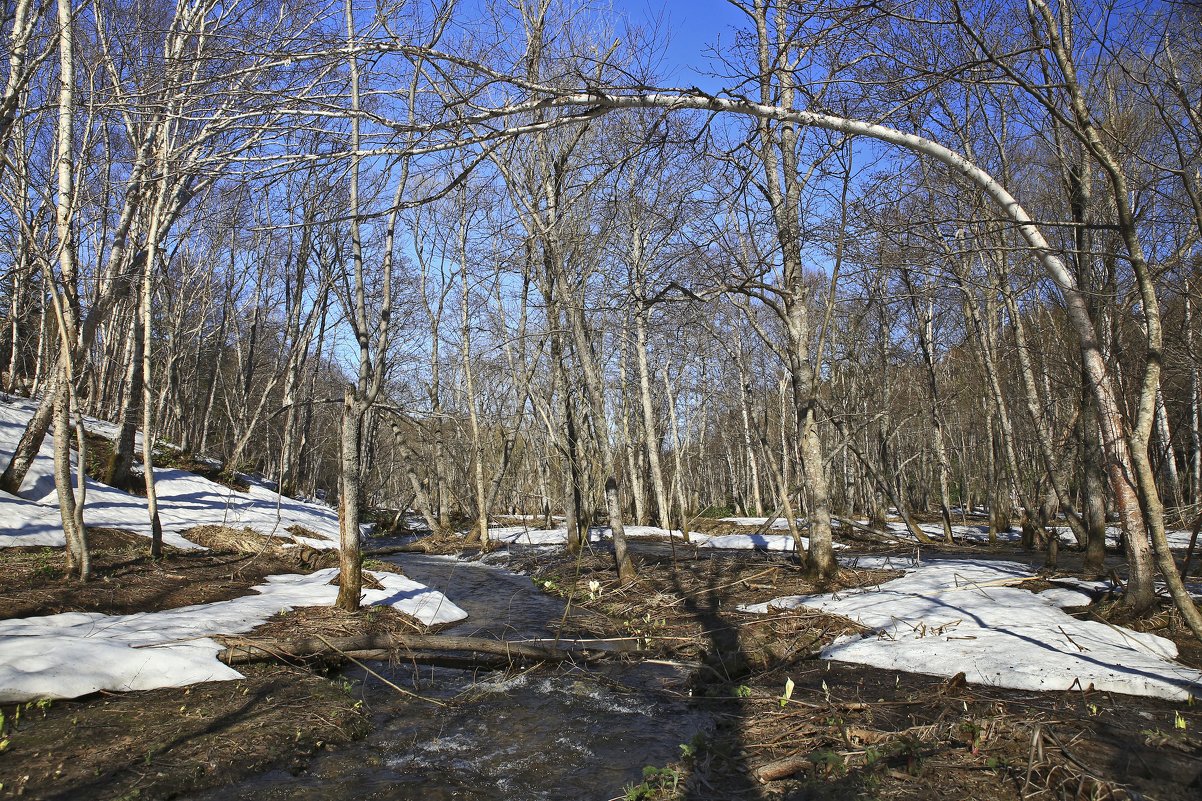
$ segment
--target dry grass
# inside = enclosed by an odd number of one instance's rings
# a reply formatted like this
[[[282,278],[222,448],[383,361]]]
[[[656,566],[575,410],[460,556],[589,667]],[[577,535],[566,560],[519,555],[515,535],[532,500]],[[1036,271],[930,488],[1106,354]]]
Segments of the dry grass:
[[[310,571],[336,563],[337,554],[303,547],[282,548],[280,543],[250,532],[210,528],[194,537],[207,543],[210,551],[187,551],[165,546],[162,558],[151,559],[149,539],[120,529],[88,529],[94,578],[86,583],[65,577],[65,548],[46,547],[7,548],[0,551],[0,565],[6,580],[0,591],[0,619],[76,611],[122,614],[166,609],[224,600],[248,594],[269,575]]]
[[[238,528],[216,525],[195,526],[182,533],[185,538],[199,545],[215,550],[242,553],[282,553],[286,550],[284,546],[292,546],[296,543],[290,535],[280,534],[269,536],[249,528]]]
[[[380,634],[428,634],[432,629],[410,616],[391,607],[379,606],[367,607],[357,612],[348,612],[332,606],[314,606],[297,608],[276,614],[247,634],[234,637],[221,637],[215,638],[230,645],[242,640],[299,639],[311,638],[317,635],[325,637],[350,637]]]

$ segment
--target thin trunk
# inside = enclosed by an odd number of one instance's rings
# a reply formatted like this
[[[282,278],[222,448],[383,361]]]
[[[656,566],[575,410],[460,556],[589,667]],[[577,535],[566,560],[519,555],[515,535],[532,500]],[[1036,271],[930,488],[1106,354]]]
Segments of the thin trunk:
[[[607,431],[603,382],[600,372],[592,352],[588,328],[581,308],[574,303],[566,303],[566,309],[578,361],[582,369],[585,387],[590,404],[591,417],[590,426],[600,452],[604,481],[604,490],[610,526],[613,539],[615,563],[620,581],[624,583],[634,580],[637,576],[635,566],[627,551],[620,493],[620,485],[613,448]],[[566,285],[565,276],[560,272],[557,276],[561,285]]]
[[[339,485],[339,590],[335,605],[341,609],[352,611],[359,609],[362,595],[362,579],[360,550],[361,438],[365,413],[353,390],[348,388],[345,393],[341,417]]]
[[[437,323],[432,322],[431,341],[431,372],[428,393],[434,425],[431,447],[431,460],[434,477],[434,491],[438,512],[439,531],[446,532],[451,531],[449,481],[447,477],[447,468],[444,450],[446,431],[444,417],[442,413],[441,398],[442,393],[440,367],[439,332]]]
[[[1176,509],[1180,510],[1185,506],[1185,502],[1176,461],[1176,456],[1168,421],[1168,414],[1162,389],[1158,387],[1156,391],[1155,428],[1155,434],[1159,443],[1162,455],[1162,471],[1165,482],[1168,486],[1169,496],[1173,499]]]
[[[488,522],[487,491],[484,467],[485,451],[479,423],[479,416],[476,404],[477,399],[471,350],[471,316],[469,310],[469,283],[466,259],[467,220],[465,216],[460,229],[459,255],[462,283],[461,326],[461,356],[465,387],[465,400],[468,410],[472,447],[472,472],[476,509],[475,526],[468,536],[468,542],[478,542],[487,546],[488,538]]]
[[[1190,362],[1190,427],[1191,503],[1196,506],[1202,504],[1202,376],[1199,369],[1199,359],[1192,317],[1192,297],[1188,284],[1184,296],[1184,305],[1186,348]]]
[[[555,331],[552,335],[552,366],[556,374],[554,383],[560,388],[556,394],[559,401],[564,433],[563,451],[567,468],[564,505],[568,552],[578,555],[587,541],[588,522],[583,507],[583,481],[582,468],[584,456],[576,419],[575,405],[567,389],[565,364],[561,336]]]
[[[141,328],[141,313],[132,315],[130,333],[130,355],[125,382],[124,398],[118,420],[119,433],[112,454],[101,478],[104,483],[124,489],[132,484],[132,472],[142,391],[144,362],[142,356],[144,340]]]
[[[916,328],[927,380],[929,397],[928,413],[932,427],[932,445],[937,464],[940,495],[940,513],[945,542],[950,543],[954,541],[950,511],[950,462],[947,452],[941,408],[941,402],[934,356],[934,301],[923,286],[925,303],[920,302],[918,288],[914,285],[909,268],[902,267],[901,274],[908,290],[911,307],[916,319]]]
[[[54,409],[57,396],[60,391],[60,374],[56,371],[42,396],[30,421],[26,426],[7,466],[0,478],[0,490],[13,495],[18,495],[28,471],[39,452],[54,418]]]
[[[1082,385],[1081,410],[1078,427],[1082,459],[1082,483],[1084,522],[1087,532],[1086,553],[1082,572],[1088,576],[1101,576],[1104,572],[1105,548],[1107,526],[1105,496],[1105,479],[1103,473],[1104,456],[1099,436],[1097,418],[1094,402],[1086,379]]]
[[[644,431],[644,440],[651,481],[656,504],[656,523],[662,528],[670,528],[669,515],[670,503],[668,499],[660,458],[660,436],[656,430],[655,421],[656,417],[652,398],[650,369],[648,356],[647,311],[640,301],[636,297],[635,322],[637,367],[639,376],[639,389]]]
[[[690,542],[688,514],[689,507],[686,501],[682,483],[682,464],[681,460],[682,448],[676,411],[676,401],[666,369],[663,373],[665,397],[669,412],[669,424],[671,428],[675,464],[674,469],[673,484],[678,508],[680,528],[685,542]]]
[[[645,493],[640,469],[638,464],[639,458],[638,450],[632,438],[630,422],[630,397],[628,392],[627,369],[627,349],[623,348],[619,363],[619,383],[622,394],[621,417],[622,448],[626,457],[626,468],[629,475],[635,520],[638,525],[645,525],[647,521]]]
[[[59,337],[59,376],[54,408],[55,441],[54,446],[55,481],[68,556],[68,572],[75,572],[85,582],[90,576],[90,564],[82,511],[72,483],[70,450],[71,434],[70,413],[76,378],[75,372],[77,339],[78,283],[75,240],[72,229],[75,195],[75,179],[73,159],[73,107],[74,101],[73,22],[71,0],[58,0],[60,76],[56,157],[57,167],[57,195],[55,207],[57,254],[63,293],[52,287],[53,302]],[[84,469],[82,461],[85,454],[81,453],[80,471]]]
[[[749,487],[752,507],[756,517],[763,515],[763,506],[758,463],[756,457],[752,439],[749,408],[749,379],[746,374],[744,366],[740,360],[739,366],[740,402],[740,408],[744,449],[746,454],[749,476]]]
[[[70,414],[71,401],[70,380],[60,377],[56,383],[57,388],[54,405],[54,465],[57,493],[66,546],[67,574],[75,574],[83,581],[90,579],[90,560],[85,528],[82,523],[82,499],[77,498],[73,482],[70,445],[72,437]]]

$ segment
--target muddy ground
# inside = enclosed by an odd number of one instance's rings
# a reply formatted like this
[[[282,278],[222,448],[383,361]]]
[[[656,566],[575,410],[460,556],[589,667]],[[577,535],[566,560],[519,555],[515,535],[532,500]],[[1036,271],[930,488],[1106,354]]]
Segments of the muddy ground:
[[[104,692],[78,699],[0,705],[0,798],[81,799],[146,799],[173,798],[275,768],[302,770],[317,749],[341,747],[365,735],[369,719],[337,665],[321,664],[304,667],[276,664],[243,666],[244,680],[124,693]],[[253,545],[258,537],[244,532],[192,532],[188,535],[219,546],[207,551],[187,551],[166,547],[162,559],[150,559],[146,538],[116,530],[90,530],[95,580],[85,583],[64,579],[64,549],[38,547],[0,550],[0,567],[6,578],[0,597],[0,617],[22,617],[71,611],[119,614],[166,609],[245,596],[268,575],[310,572],[319,566],[306,551],[254,546],[250,551],[219,547],[230,540]],[[326,607],[297,609],[274,616],[252,633],[258,637],[299,636],[316,632],[331,636],[426,630],[416,621],[391,609],[372,609],[355,616]]]
[[[646,548],[638,554],[641,576],[636,586],[617,587],[609,556],[601,551],[578,558],[536,549],[488,557],[529,573],[543,591],[567,599],[594,636],[635,638],[646,656],[685,665],[692,679],[677,690],[714,714],[713,732],[685,747],[678,762],[649,767],[643,784],[613,789],[613,796],[634,799],[1043,799],[1202,798],[1202,710],[1194,706],[1100,692],[1024,693],[824,661],[817,654],[833,638],[857,629],[850,621],[808,610],[750,617],[735,607],[783,595],[834,590],[887,580],[889,571],[843,570],[835,581],[812,585],[786,557],[751,552],[695,559],[689,549]],[[139,799],[178,797],[274,769],[302,772],[316,750],[345,748],[372,726],[354,687],[331,664],[246,666],[244,681],[130,693],[103,693],[81,699],[5,706],[0,746],[0,797]],[[118,533],[96,536],[98,580],[83,586],[61,579],[61,548],[0,553],[0,563],[9,579],[0,595],[0,616],[76,611],[126,612],[166,608],[244,595],[267,574],[313,569],[273,550],[193,553],[173,551],[159,561],[144,556],[145,539],[129,540]],[[328,609],[302,609],[274,618],[250,636],[344,635],[376,631],[414,631],[413,621],[380,609],[351,616]],[[1182,644],[1182,661],[1202,668],[1202,654],[1170,613],[1147,617],[1147,625]],[[971,548],[972,554],[1014,559],[1020,550]],[[791,699],[780,703],[787,679],[795,683]],[[1107,614],[1107,606],[1078,611],[1081,615]]]
[[[715,712],[719,725],[712,736],[690,748],[679,763],[659,767],[632,795],[645,798],[873,799],[1202,799],[1202,709],[1193,705],[1093,691],[1031,693],[966,684],[961,675],[950,680],[820,660],[817,652],[835,637],[856,630],[852,622],[806,609],[758,617],[737,612],[737,604],[757,603],[784,595],[828,592],[889,579],[888,571],[841,570],[837,580],[811,585],[788,558],[758,553],[675,562],[660,549],[655,557],[644,556],[638,585],[617,587],[607,555],[586,555],[578,559],[531,554],[515,558],[514,564],[529,571],[541,586],[613,621],[611,633],[639,636],[656,657],[697,665],[688,693]],[[1183,663],[1202,669],[1202,650],[1169,607],[1130,623],[1177,641]],[[1021,550],[954,547],[951,552],[990,558],[1016,558]],[[1074,611],[1085,618],[1116,617],[1121,610],[1106,601]],[[1047,589],[1057,578],[1052,573],[1029,583],[1032,591]],[[781,701],[788,680],[795,684],[790,700]]]

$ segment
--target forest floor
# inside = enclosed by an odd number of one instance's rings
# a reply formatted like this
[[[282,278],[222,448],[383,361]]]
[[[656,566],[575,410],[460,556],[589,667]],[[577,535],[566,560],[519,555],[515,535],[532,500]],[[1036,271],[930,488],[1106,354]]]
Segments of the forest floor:
[[[163,558],[153,559],[149,554],[147,538],[117,529],[89,528],[89,540],[96,580],[84,583],[66,578],[63,547],[31,546],[0,549],[0,567],[6,578],[0,593],[0,619],[73,612],[98,612],[112,615],[156,611],[230,599],[250,593],[252,588],[272,575],[303,572],[336,564],[336,554],[332,551],[315,561],[307,551],[269,548],[253,551],[227,549],[205,550],[186,550],[165,545]]]
[[[75,699],[0,704],[0,798],[101,799],[170,798],[221,785],[274,768],[301,770],[316,751],[336,749],[364,736],[371,724],[336,662],[293,666],[285,663],[239,666],[245,678],[129,692],[98,692]],[[303,549],[217,547],[203,552],[165,547],[162,558],[150,559],[145,537],[112,529],[90,530],[95,578],[86,584],[64,579],[65,549],[42,546],[0,549],[0,569],[7,579],[0,595],[0,618],[22,618],[66,612],[89,612],[117,615],[155,612],[249,596],[270,575],[311,573],[336,556],[334,552],[316,555]],[[411,617],[389,606],[372,607],[357,615],[325,606],[296,608],[276,614],[248,633],[248,637],[348,636],[431,631]],[[216,545],[255,542],[251,532],[192,531],[190,537]],[[372,570],[400,572],[395,566],[373,562]]]
[[[529,571],[540,586],[611,620],[610,635],[637,636],[659,658],[697,665],[690,691],[696,703],[710,707],[718,723],[711,735],[683,750],[681,761],[651,770],[632,796],[646,798],[883,799],[1202,798],[1202,710],[1192,704],[1079,688],[1070,691],[1034,692],[968,684],[962,674],[946,678],[821,659],[819,651],[840,635],[856,632],[854,622],[805,607],[752,617],[738,609],[784,595],[809,595],[880,583],[897,572],[843,569],[835,581],[811,585],[787,558],[764,553],[678,561],[661,555],[643,559],[637,585],[617,587],[608,555],[586,555],[578,559],[532,551],[510,561],[508,566]],[[1178,643],[1180,664],[1202,668],[1202,649],[1168,608],[1144,618],[1145,627]],[[1031,555],[1013,547],[956,547],[948,551],[996,561]],[[1113,610],[1105,602],[1071,610],[1076,617],[1096,620]],[[1019,584],[1032,593],[1056,587],[1054,575]]]
[[[635,638],[647,657],[679,665],[692,677],[679,691],[716,721],[712,731],[685,746],[678,761],[648,767],[642,783],[612,790],[631,799],[915,799],[1202,798],[1202,709],[1181,702],[1077,688],[1071,691],[1033,692],[968,684],[962,676],[929,676],[822,659],[821,651],[839,637],[865,630],[849,618],[806,607],[752,616],[739,608],[787,596],[853,591],[902,576],[879,557],[891,554],[904,566],[907,550],[851,548],[875,569],[844,568],[831,582],[811,583],[787,555],[760,551],[712,552],[660,538],[634,547],[641,574],[637,584],[618,587],[604,547],[576,559],[555,548],[515,547],[487,558],[530,575],[541,591],[566,599],[593,636]],[[279,664],[240,667],[242,680],[0,706],[0,797],[141,799],[183,796],[276,769],[302,772],[317,751],[352,748],[373,726],[354,689],[332,663],[301,667]],[[309,572],[324,565],[298,549],[168,550],[161,560],[149,560],[142,537],[111,530],[93,532],[97,580],[83,586],[61,579],[63,549],[36,547],[0,550],[0,564],[8,580],[0,598],[0,617],[22,617],[69,611],[115,613],[145,612],[244,596],[271,574]],[[352,616],[327,607],[305,607],[275,616],[246,636],[348,635],[420,630],[412,619],[388,607]],[[1202,668],[1202,652],[1168,609],[1125,623],[1176,641],[1183,665]],[[1033,560],[1016,546],[924,546],[924,552],[989,560]],[[1115,611],[1104,601],[1069,611],[1084,619],[1098,619]],[[1054,587],[1061,576],[1047,575],[1024,582],[1023,589],[1038,592]]]

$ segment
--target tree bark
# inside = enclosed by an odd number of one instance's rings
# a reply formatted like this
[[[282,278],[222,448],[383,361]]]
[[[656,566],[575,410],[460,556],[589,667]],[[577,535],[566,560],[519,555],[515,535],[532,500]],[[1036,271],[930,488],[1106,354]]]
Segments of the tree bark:
[[[660,528],[670,529],[670,503],[668,499],[660,458],[660,439],[655,423],[656,416],[652,399],[650,367],[648,358],[647,311],[640,298],[635,298],[635,322],[637,371],[639,376],[639,391],[644,431],[644,441],[650,477],[656,504],[656,519]]]
[[[339,569],[340,582],[336,606],[347,611],[359,610],[362,593],[362,579],[360,550],[361,440],[365,411],[353,390],[347,389],[344,398],[341,421],[339,489]]]

